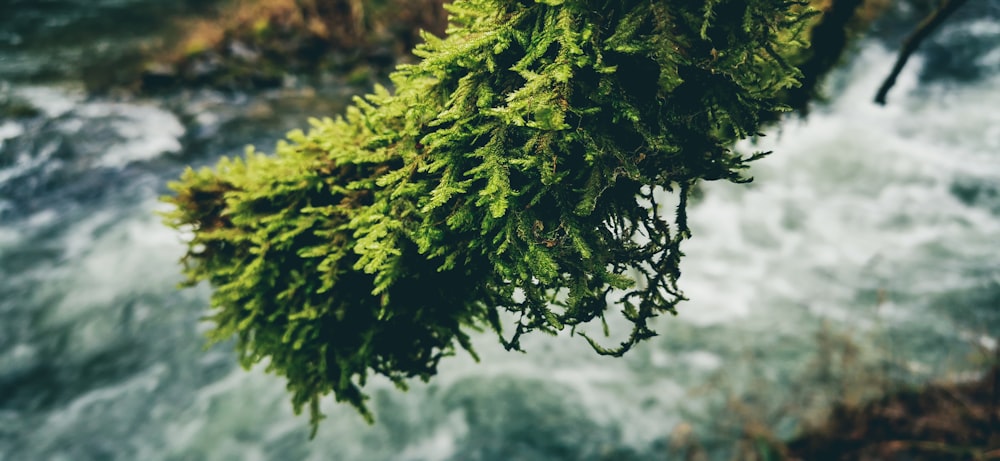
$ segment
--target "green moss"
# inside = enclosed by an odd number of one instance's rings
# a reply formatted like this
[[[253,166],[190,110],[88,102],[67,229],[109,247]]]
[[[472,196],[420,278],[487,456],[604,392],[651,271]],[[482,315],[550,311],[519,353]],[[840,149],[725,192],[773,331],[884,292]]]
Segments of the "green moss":
[[[254,21],[252,26],[253,36],[257,39],[264,40],[271,31],[271,26],[270,21],[266,18],[259,18]]]
[[[395,93],[379,87],[335,119],[313,120],[309,133],[292,132],[271,157],[249,151],[245,160],[222,160],[214,170],[188,171],[173,186],[168,224],[195,232],[184,262],[190,283],[211,282],[215,340],[237,337],[242,364],[248,366],[268,358],[268,370],[286,377],[296,411],[309,404],[316,424],[319,397],[332,393],[370,418],[362,389],[370,373],[383,374],[403,388],[410,377],[431,378],[441,358],[469,345],[469,329],[494,329],[507,349],[518,349],[520,336],[536,330],[551,333],[618,314],[633,324],[625,342],[608,348],[581,334],[601,354],[620,355],[653,333],[647,322],[658,314],[673,313],[683,296],[677,286],[682,241],[689,237],[684,206],[692,185],[700,179],[746,180],[741,174],[748,160],[729,149],[733,142],[758,131],[761,114],[780,111],[779,93],[796,84],[800,73],[784,61],[800,48],[805,8],[801,3],[774,0],[728,1],[459,0],[449,6],[451,25],[446,39],[431,37],[416,50],[420,63],[401,67],[392,75]],[[655,189],[672,190],[682,198],[670,213],[661,208]],[[514,325],[501,325],[499,312],[513,313]]]

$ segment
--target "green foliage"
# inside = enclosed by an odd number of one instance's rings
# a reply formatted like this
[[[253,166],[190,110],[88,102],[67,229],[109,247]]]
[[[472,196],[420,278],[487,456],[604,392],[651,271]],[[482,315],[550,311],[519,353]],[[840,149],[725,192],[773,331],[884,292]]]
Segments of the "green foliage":
[[[451,24],[446,38],[429,37],[416,51],[422,62],[399,68],[392,77],[395,93],[379,87],[335,119],[313,120],[309,133],[292,132],[271,157],[249,151],[245,160],[222,160],[214,170],[187,171],[166,200],[177,207],[166,216],[169,225],[194,233],[184,261],[189,282],[211,282],[215,340],[237,336],[241,361],[246,367],[266,359],[269,370],[286,377],[296,411],[309,404],[316,427],[318,398],[331,392],[370,419],[362,389],[370,373],[385,375],[402,388],[409,377],[430,378],[442,357],[470,348],[467,330],[486,327],[496,331],[507,349],[519,349],[520,336],[533,331],[554,332],[596,320],[618,310],[633,326],[625,342],[608,348],[585,336],[599,354],[621,355],[639,341],[654,335],[648,320],[675,307],[683,297],[677,286],[681,241],[689,236],[685,215],[687,193],[698,179],[744,180],[740,173],[748,160],[729,150],[734,142],[759,130],[759,115],[781,110],[778,94],[796,84],[799,73],[782,58],[798,51],[806,8],[802,3],[776,0],[730,1],[458,0],[449,7]],[[656,190],[675,191],[680,206],[664,214]],[[511,312],[514,322],[504,334],[500,312]]]

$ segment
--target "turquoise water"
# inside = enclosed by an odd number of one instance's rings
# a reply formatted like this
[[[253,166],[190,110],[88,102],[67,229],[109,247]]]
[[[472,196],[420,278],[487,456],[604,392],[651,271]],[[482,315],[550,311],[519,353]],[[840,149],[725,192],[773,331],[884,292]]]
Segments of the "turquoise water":
[[[4,2],[0,43],[0,96],[36,107],[37,116],[0,119],[0,460],[647,460],[680,459],[697,444],[714,459],[727,459],[756,424],[789,438],[800,425],[822,415],[832,398],[861,399],[902,385],[972,378],[995,350],[1000,329],[1000,103],[1000,24],[995,1],[941,33],[925,55],[910,63],[884,109],[869,102],[895,56],[876,41],[865,42],[855,59],[827,82],[832,101],[805,120],[790,119],[744,150],[775,150],[754,166],[752,185],[708,183],[690,215],[694,236],[686,245],[681,286],[689,298],[677,317],[658,320],[660,335],[618,360],[594,355],[580,337],[534,337],[524,341],[528,354],[508,353],[488,334],[475,339],[482,363],[463,355],[445,360],[438,377],[403,394],[384,381],[371,382],[377,424],[368,427],[351,409],[323,402],[327,416],[315,441],[307,442],[307,418],[293,415],[281,379],[236,366],[230,343],[203,349],[208,289],[176,290],[183,238],[159,224],[157,198],[187,164],[209,164],[221,155],[239,155],[247,142],[267,151],[286,129],[304,125],[306,116],[339,112],[349,91],[338,87],[224,95],[202,90],[154,98],[94,96],[81,89],[81,61],[114,61],[157,32],[162,18],[190,8],[177,1]],[[967,59],[951,62],[936,53],[959,46]]]

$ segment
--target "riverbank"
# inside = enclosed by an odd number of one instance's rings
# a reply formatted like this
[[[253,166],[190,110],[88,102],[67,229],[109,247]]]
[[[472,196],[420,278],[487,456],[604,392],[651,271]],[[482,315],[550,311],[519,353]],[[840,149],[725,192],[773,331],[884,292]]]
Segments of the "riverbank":
[[[783,459],[810,461],[865,461],[888,460],[936,461],[953,460],[1000,460],[1000,367],[995,366],[971,381],[936,383],[922,388],[899,391],[864,404],[838,404],[823,424],[808,431],[788,443],[778,447]]]
[[[349,84],[369,85],[380,76],[384,76],[397,64],[411,59],[411,49],[421,41],[421,31],[442,36],[446,23],[446,14],[442,6],[443,0],[388,0],[372,1],[350,0],[319,1],[315,0],[234,0],[222,3],[214,14],[179,21],[176,26],[176,40],[151,48],[137,85],[144,92],[154,92],[195,86],[234,90],[246,90],[281,86],[295,79],[335,79]]]

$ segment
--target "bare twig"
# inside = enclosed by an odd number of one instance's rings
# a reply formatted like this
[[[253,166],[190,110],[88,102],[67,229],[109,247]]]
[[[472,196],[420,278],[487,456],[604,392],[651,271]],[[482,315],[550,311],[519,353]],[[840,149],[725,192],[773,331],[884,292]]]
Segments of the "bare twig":
[[[891,89],[910,56],[919,46],[921,42],[929,36],[947,17],[968,1],[966,0],[943,0],[938,9],[925,18],[905,41],[890,75],[885,79],[875,98],[875,102],[881,105],[885,105],[887,93]]]

